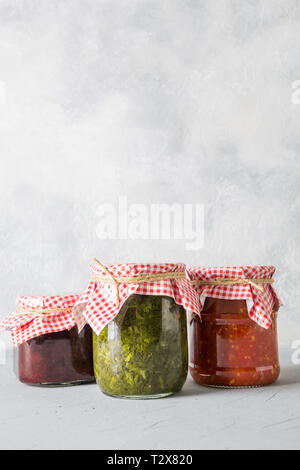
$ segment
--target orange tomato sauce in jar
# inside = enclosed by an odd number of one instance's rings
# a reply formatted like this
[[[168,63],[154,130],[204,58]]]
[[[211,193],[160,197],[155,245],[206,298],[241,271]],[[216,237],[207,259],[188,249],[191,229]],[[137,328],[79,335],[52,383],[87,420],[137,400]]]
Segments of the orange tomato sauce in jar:
[[[277,326],[277,312],[273,311],[272,326],[268,329],[264,329],[249,318],[246,300],[230,300],[216,299],[207,297],[200,317],[194,315],[191,325],[190,371],[193,378],[196,382],[202,385],[218,387],[247,387],[264,386],[275,382],[280,374],[280,369],[278,353]]]

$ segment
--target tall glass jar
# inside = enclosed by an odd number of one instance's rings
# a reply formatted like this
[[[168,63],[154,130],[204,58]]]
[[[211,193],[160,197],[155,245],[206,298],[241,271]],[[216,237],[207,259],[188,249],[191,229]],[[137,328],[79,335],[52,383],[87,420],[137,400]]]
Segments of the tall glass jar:
[[[92,329],[87,325],[79,334],[76,326],[69,330],[46,334],[40,336],[23,343],[14,349],[14,369],[16,374],[20,381],[28,385],[55,386],[77,385],[95,381],[93,369],[92,336]]]
[[[269,329],[264,329],[249,318],[247,305],[245,300],[230,300],[207,298],[200,318],[194,315],[191,326],[190,372],[196,382],[202,385],[218,387],[251,387],[269,385],[278,379],[280,372],[278,353],[277,328],[277,312],[273,311],[272,324]]]
[[[124,398],[141,399],[166,397],[180,391],[186,380],[188,369],[188,350],[186,313],[183,307],[176,304],[173,298],[163,296],[135,295],[129,297],[122,307],[119,313],[104,329],[98,337],[94,332],[94,366],[97,383],[103,392],[112,396]]]

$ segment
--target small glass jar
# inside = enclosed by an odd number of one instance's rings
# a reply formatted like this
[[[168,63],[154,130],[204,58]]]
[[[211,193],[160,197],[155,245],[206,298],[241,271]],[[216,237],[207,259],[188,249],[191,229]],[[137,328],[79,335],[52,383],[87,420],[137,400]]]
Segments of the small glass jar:
[[[264,329],[249,318],[246,300],[229,300],[206,298],[201,318],[194,316],[191,323],[191,338],[190,371],[193,378],[196,382],[202,385],[217,387],[252,387],[263,386],[273,383],[278,379],[280,372],[278,353],[277,326],[277,312],[273,310],[272,326],[268,329]]]
[[[92,336],[92,329],[87,325],[79,334],[76,326],[69,330],[41,335],[26,342],[20,345],[14,349],[14,369],[17,376],[21,382],[30,385],[61,386],[83,384],[95,381],[93,369]]]
[[[129,297],[122,307],[119,313],[104,329],[98,337],[94,332],[94,361],[95,375],[98,385],[104,393],[116,397],[137,399],[162,398],[180,391],[186,380],[188,369],[188,350],[186,313],[184,308],[176,303],[172,298],[161,296],[135,295]]]

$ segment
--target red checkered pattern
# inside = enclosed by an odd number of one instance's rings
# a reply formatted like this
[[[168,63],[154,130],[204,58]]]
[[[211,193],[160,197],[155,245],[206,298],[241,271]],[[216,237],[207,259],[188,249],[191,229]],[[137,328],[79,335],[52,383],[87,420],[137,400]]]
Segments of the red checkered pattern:
[[[272,313],[275,307],[277,310],[281,304],[280,300],[271,284],[261,284],[263,291],[261,291],[255,287],[248,284],[249,285],[209,286],[195,286],[200,296],[200,311],[202,310],[206,296],[218,299],[222,299],[233,300],[242,299],[250,302],[251,306],[249,309],[249,317],[261,326],[267,329],[272,325]],[[276,269],[272,266],[245,266],[243,267],[190,267],[187,271],[191,280],[214,281],[218,278],[233,279],[272,279]]]
[[[98,336],[105,326],[116,317],[125,301],[133,294],[169,296],[173,298],[177,304],[182,305],[185,309],[193,311],[199,314],[199,297],[197,292],[186,278],[182,279],[174,279],[136,284],[132,283],[123,283],[119,285],[120,302],[117,304],[116,295],[116,289],[114,285],[103,281],[95,282],[91,281],[86,291],[78,300],[73,311],[75,317],[80,330],[87,322]],[[156,274],[175,272],[185,272],[185,264],[131,264],[125,264],[106,266],[110,273],[115,277],[134,277],[143,275]],[[105,272],[99,265],[94,264],[90,266],[92,275],[106,276]]]
[[[61,296],[21,297],[17,300],[16,307],[16,312],[0,321],[0,330],[10,329],[14,346],[17,346],[33,338],[40,336],[44,334],[58,332],[72,328],[77,324],[72,312],[75,303],[79,297],[78,295],[69,295],[67,296]],[[25,314],[20,316],[18,312],[19,309],[31,311],[37,310],[39,312],[47,308],[56,309],[65,308],[69,309],[56,314],[49,315],[45,314],[41,317],[33,317]],[[19,316],[13,316],[17,314]]]

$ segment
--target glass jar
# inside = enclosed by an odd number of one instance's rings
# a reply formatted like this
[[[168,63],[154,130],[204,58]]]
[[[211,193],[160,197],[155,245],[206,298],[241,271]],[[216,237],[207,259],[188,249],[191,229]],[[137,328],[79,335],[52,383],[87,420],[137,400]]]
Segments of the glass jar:
[[[263,386],[273,383],[278,379],[280,372],[278,353],[277,326],[277,311],[273,312],[272,326],[268,329],[264,329],[249,318],[246,300],[228,300],[207,298],[200,318],[195,316],[191,323],[191,340],[190,371],[193,378],[196,382],[202,385],[218,387],[248,387]]]
[[[93,369],[92,336],[92,329],[88,326],[86,326],[79,334],[76,326],[68,330],[46,334],[40,336],[23,343],[14,349],[14,368],[17,376],[21,382],[31,385],[62,386],[71,385],[76,385],[95,381]]]
[[[180,391],[186,380],[188,369],[188,350],[186,313],[184,308],[176,303],[172,298],[161,296],[135,295],[129,297],[122,307],[119,313],[104,329],[98,337],[94,332],[94,360],[95,376],[98,384],[103,392],[111,396],[136,399],[159,398],[174,394]]]

